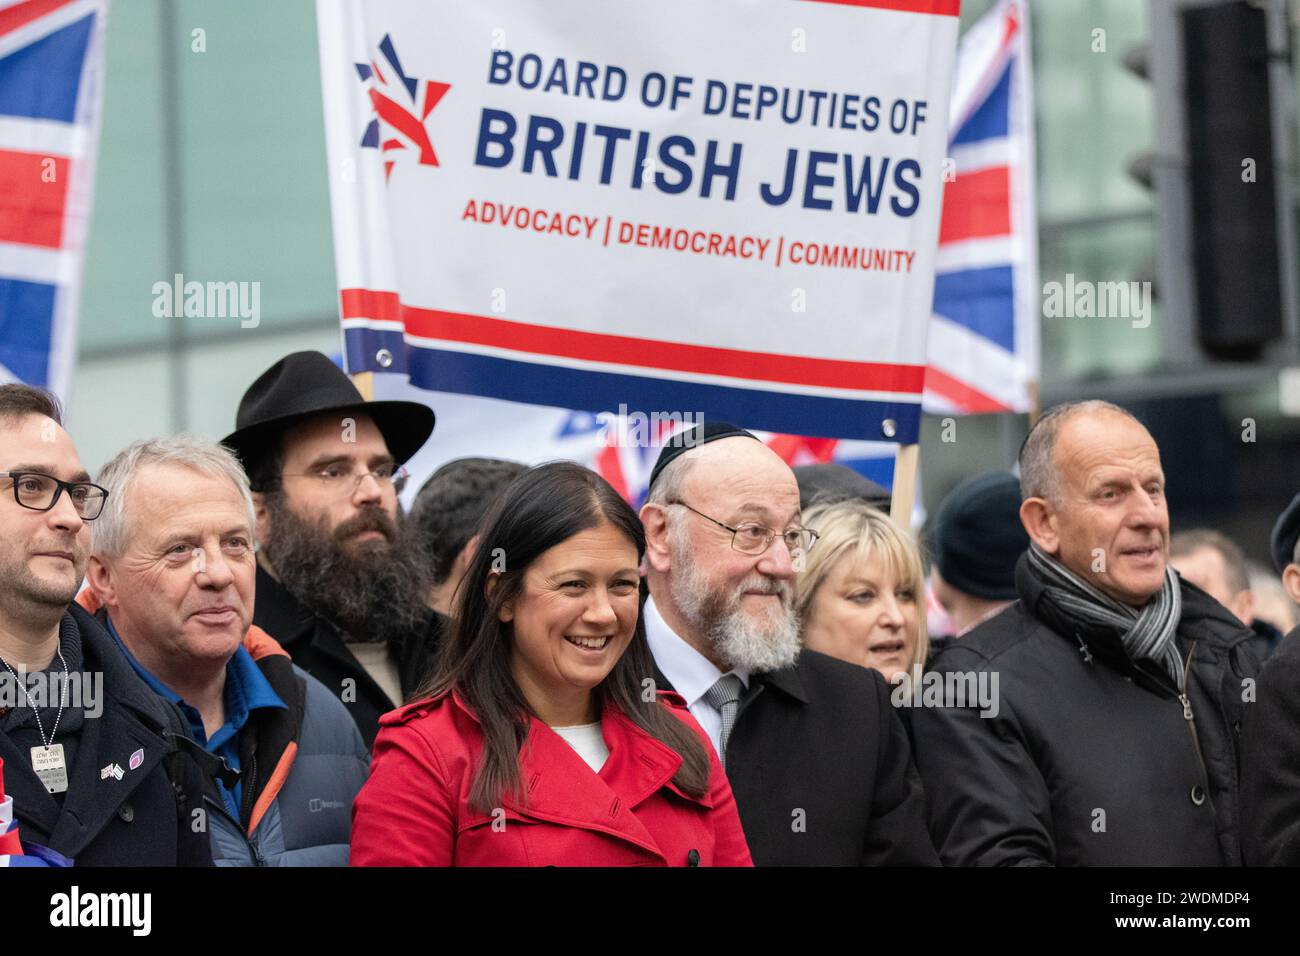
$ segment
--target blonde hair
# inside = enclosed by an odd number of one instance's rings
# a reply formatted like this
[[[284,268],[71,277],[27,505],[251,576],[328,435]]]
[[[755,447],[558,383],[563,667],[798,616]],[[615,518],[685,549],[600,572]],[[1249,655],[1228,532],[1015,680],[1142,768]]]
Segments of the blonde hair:
[[[900,528],[884,513],[859,498],[814,506],[801,515],[804,526],[819,532],[820,538],[804,559],[804,567],[797,577],[796,606],[801,622],[806,623],[815,596],[833,568],[843,559],[866,561],[875,555],[883,556],[886,566],[898,582],[912,587],[917,610],[914,658],[907,665],[909,675],[917,664],[924,667],[929,649],[929,639],[926,618],[926,597],[925,574],[918,546],[910,534]]]

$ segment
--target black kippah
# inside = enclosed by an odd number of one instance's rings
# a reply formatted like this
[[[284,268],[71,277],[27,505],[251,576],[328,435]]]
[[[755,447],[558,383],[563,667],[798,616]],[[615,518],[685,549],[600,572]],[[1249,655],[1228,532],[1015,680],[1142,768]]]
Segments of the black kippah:
[[[679,456],[692,449],[716,440],[731,437],[741,436],[759,440],[750,432],[730,423],[710,421],[689,429],[676,433],[667,440],[654,466],[649,479],[648,489],[652,489],[656,480],[665,468]]]

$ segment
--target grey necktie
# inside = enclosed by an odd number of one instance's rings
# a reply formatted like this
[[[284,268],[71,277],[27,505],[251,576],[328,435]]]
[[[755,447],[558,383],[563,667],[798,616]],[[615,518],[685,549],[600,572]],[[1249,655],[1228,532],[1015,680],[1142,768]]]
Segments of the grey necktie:
[[[727,744],[736,716],[739,701],[744,689],[743,681],[734,674],[725,674],[704,693],[703,699],[721,713],[721,730],[719,740],[719,758],[725,770]]]

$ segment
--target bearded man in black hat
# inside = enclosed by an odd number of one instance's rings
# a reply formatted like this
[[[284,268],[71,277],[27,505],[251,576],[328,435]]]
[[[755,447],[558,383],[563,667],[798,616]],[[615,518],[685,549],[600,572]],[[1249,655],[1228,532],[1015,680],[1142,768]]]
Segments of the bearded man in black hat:
[[[311,351],[289,354],[253,382],[240,402],[235,431],[223,441],[242,459],[254,493],[259,544],[254,623],[277,639],[297,664],[323,683],[347,705],[368,747],[373,743],[380,715],[399,706],[425,676],[447,620],[423,603],[426,576],[420,550],[404,530],[398,497],[406,477],[402,467],[432,434],[435,418],[428,406],[404,401],[366,401],[350,380],[326,355]]]

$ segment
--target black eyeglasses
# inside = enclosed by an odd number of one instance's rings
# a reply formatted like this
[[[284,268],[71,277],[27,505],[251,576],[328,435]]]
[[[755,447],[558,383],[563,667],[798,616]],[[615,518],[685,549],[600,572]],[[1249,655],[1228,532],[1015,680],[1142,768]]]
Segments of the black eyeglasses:
[[[819,537],[818,532],[805,528],[792,529],[779,533],[758,523],[746,523],[734,528],[701,512],[681,500],[674,500],[666,503],[681,505],[697,515],[732,533],[732,548],[742,553],[754,555],[764,553],[778,534],[782,536],[791,554],[806,553],[812,549]]]
[[[19,505],[28,509],[42,512],[52,510],[61,494],[66,490],[79,516],[84,520],[93,520],[100,515],[108,496],[108,491],[102,487],[89,482],[66,482],[49,475],[37,472],[20,471],[16,472],[0,472],[0,476],[12,479],[14,498]]]

